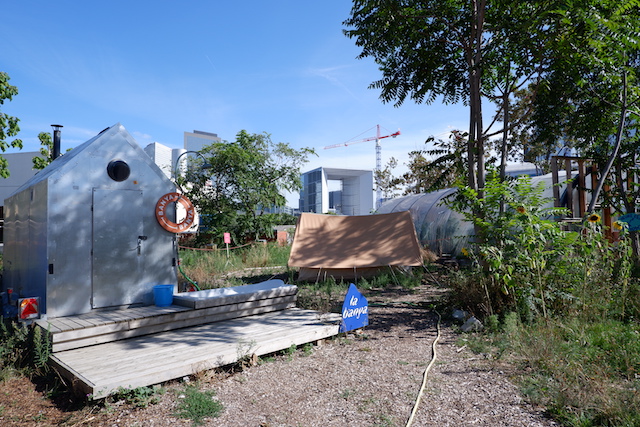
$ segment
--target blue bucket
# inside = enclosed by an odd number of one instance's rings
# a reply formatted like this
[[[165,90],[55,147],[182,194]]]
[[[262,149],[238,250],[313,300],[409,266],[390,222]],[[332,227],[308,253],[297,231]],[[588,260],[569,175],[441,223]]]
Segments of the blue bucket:
[[[153,287],[154,293],[154,299],[156,307],[162,307],[169,306],[173,303],[173,299],[174,285],[172,284],[165,284],[161,285],[157,285]]]

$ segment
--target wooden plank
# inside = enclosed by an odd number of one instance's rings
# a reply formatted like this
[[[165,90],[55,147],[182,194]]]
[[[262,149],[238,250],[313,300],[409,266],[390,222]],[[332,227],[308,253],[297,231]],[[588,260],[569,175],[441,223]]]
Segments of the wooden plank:
[[[122,322],[118,323],[115,323],[96,326],[88,330],[84,329],[78,330],[70,330],[54,334],[52,336],[54,345],[58,342],[62,342],[85,338],[86,336],[102,335],[120,331],[124,331],[129,329],[127,322]]]
[[[552,156],[551,161],[552,183],[552,187],[554,202],[554,207],[560,207],[560,189],[558,185],[559,181],[558,166],[558,159],[556,156]]]
[[[51,319],[36,321],[40,326],[45,327],[50,324],[64,330],[71,330],[76,329],[80,326],[84,327],[99,326],[138,319],[155,317],[170,314],[189,311],[189,308],[174,305],[167,307],[157,307],[153,306],[132,308],[133,309],[97,311],[76,316],[68,316]]]
[[[62,318],[58,318],[57,321],[58,327],[64,331],[72,331],[76,329],[81,329],[81,326],[69,318],[68,317],[64,317]]]
[[[190,310],[180,306],[178,311],[171,311],[166,314],[139,319],[135,319],[141,313],[133,314],[133,321],[105,324],[91,328],[76,329],[59,332],[53,335],[54,351],[62,351],[75,347],[71,345],[55,345],[57,344],[88,339],[92,337],[109,335],[116,339],[121,339],[130,337],[135,335],[127,335],[122,338],[117,338],[117,334],[134,329],[146,328],[137,335],[193,325],[217,320],[215,315],[228,312],[235,313],[234,316],[238,317],[242,315],[243,310],[271,305],[276,305],[281,309],[290,307],[281,305],[285,303],[295,304],[295,296],[289,296],[245,303],[241,307],[236,305],[230,306],[213,307],[201,310]],[[78,346],[107,342],[109,339],[103,338],[84,342]],[[153,328],[158,325],[171,325],[171,327]],[[218,320],[223,320],[233,317],[223,316]],[[257,314],[252,312],[248,314]]]
[[[111,318],[116,322],[121,322],[131,320],[134,315],[136,309],[134,308],[130,308],[132,309],[120,310],[116,310],[112,312],[105,312],[104,314],[109,316]]]
[[[141,319],[132,320],[130,323],[132,329],[155,325],[165,323],[172,323],[192,319],[201,318],[216,314],[227,312],[237,311],[237,305],[233,305],[231,306],[214,307],[206,310],[196,310],[186,309],[186,311],[171,313],[166,314],[162,316],[152,317]]]
[[[164,357],[154,357],[155,365],[149,366],[149,351],[142,360],[127,358],[130,363],[126,366],[118,367],[116,371],[90,374],[91,381],[98,386],[113,384],[117,387],[121,384],[129,384],[136,381],[140,378],[152,378],[157,383],[200,371],[231,364],[243,357],[255,354],[259,356],[320,339],[335,334],[333,330],[329,332],[322,332],[322,328],[317,328],[313,331],[289,330],[282,328],[268,335],[260,336],[255,339],[256,346],[250,348],[250,352],[244,353],[239,353],[238,346],[233,344],[224,346],[219,345],[210,347],[208,344],[195,353],[193,348],[174,350],[171,354]],[[164,379],[158,380],[159,375]],[[183,373],[186,369],[188,373]]]
[[[69,326],[73,326],[77,322],[82,321],[86,324],[92,324],[92,328],[75,328],[71,329],[68,327],[53,335],[53,343],[62,342],[97,335],[125,330],[130,328],[129,321],[139,317],[143,314],[138,312],[130,314],[126,313],[118,313],[114,316],[108,316],[106,311],[100,314],[96,313],[91,316],[91,321],[84,320],[87,318],[67,317],[55,319],[58,323],[63,323]],[[184,307],[177,307],[177,312],[185,311]],[[162,315],[157,315],[156,319]]]
[[[82,314],[76,317],[80,318],[84,321],[89,323],[95,326],[101,325],[105,323],[105,320],[101,317],[100,317],[93,313]]]
[[[237,342],[238,331],[242,332],[247,329],[253,329],[252,338],[261,334],[267,334],[276,329],[289,326],[294,324],[298,327],[323,325],[332,322],[324,322],[320,321],[308,322],[308,311],[301,311],[297,309],[291,309],[284,312],[275,312],[212,324],[198,326],[171,332],[144,336],[129,340],[84,349],[65,352],[66,357],[79,356],[78,363],[84,363],[88,366],[93,366],[97,369],[101,369],[106,365],[93,363],[95,358],[103,358],[107,364],[110,360],[118,365],[122,364],[124,359],[138,355],[145,355],[150,350],[156,350],[158,346],[170,354],[175,348],[184,347],[194,347],[194,342],[198,346],[204,343],[210,344],[219,343],[226,345]],[[107,361],[103,354],[107,348],[109,357]],[[124,354],[118,355],[118,351],[126,353],[126,358]]]
[[[137,370],[154,369],[157,365],[164,366],[172,359],[174,352],[189,349],[189,357],[203,351],[208,354],[211,348],[234,346],[238,352],[237,343],[238,331],[252,329],[251,341],[258,340],[264,341],[266,336],[277,334],[281,329],[296,325],[297,329],[294,334],[303,333],[305,327],[331,324],[331,322],[316,322],[310,324],[290,315],[284,318],[281,311],[264,315],[230,320],[214,326],[208,325],[202,325],[182,330],[159,334],[150,335],[120,342],[109,346],[105,345],[87,349],[83,352],[68,352],[67,358],[78,358],[74,362],[77,368],[84,368],[104,371],[111,378],[114,372],[123,367],[135,366]],[[101,353],[107,349],[111,358],[104,359],[100,366],[95,366],[94,359],[101,357]],[[138,366],[140,357],[144,359],[143,366]],[[154,355],[153,359],[146,358],[149,353]],[[305,319],[308,314],[302,313]],[[206,347],[201,346],[206,342]],[[255,352],[251,350],[249,354]]]
[[[52,364],[60,370],[61,374],[76,384],[76,389],[84,393],[93,393],[96,398],[105,397],[119,387],[134,387],[146,386],[235,362],[244,355],[239,347],[246,344],[248,354],[262,355],[336,335],[340,326],[335,322],[339,315],[330,318],[331,322],[323,322],[319,313],[307,310],[292,309],[269,313],[136,338],[79,349],[62,352],[52,355]]]
[[[73,318],[69,319],[79,326],[75,329],[82,329],[87,328],[94,327],[94,323],[90,322],[78,317],[71,317]]]
[[[55,340],[55,335],[52,349],[53,353],[81,347],[106,343],[112,341],[125,339],[143,335],[169,331],[175,329],[189,327],[205,323],[218,322],[230,319],[291,308],[296,304],[292,302],[233,311],[223,311],[217,314],[183,319],[167,323],[154,324],[133,329],[129,328],[127,323],[122,323],[116,324],[117,328],[108,329],[111,325],[93,328],[104,332],[100,334],[84,335],[77,334],[78,331],[60,334],[58,335],[64,335],[64,340]]]
[[[149,372],[171,368],[175,363],[179,365],[211,356],[210,354],[231,348],[235,356],[240,357],[260,352],[260,343],[264,344],[274,339],[281,340],[283,330],[295,327],[292,332],[287,333],[287,338],[301,337],[307,340],[309,330],[322,326],[331,326],[331,323],[322,323],[307,325],[301,325],[299,320],[287,320],[273,325],[273,320],[247,324],[233,320],[226,323],[226,328],[219,325],[209,325],[192,328],[189,334],[172,332],[139,338],[125,342],[107,344],[81,352],[66,352],[65,360],[75,368],[92,375],[92,379],[96,384],[99,380],[119,378],[118,373],[122,371],[140,373]],[[250,340],[241,334],[251,330]],[[93,361],[98,359],[102,360],[98,366]],[[314,335],[309,341],[317,339]],[[110,357],[104,357],[105,351]],[[127,373],[126,378],[132,375]]]
[[[565,158],[565,168],[567,185],[566,196],[567,203],[567,207],[569,211],[569,217],[575,217],[575,207],[573,201],[573,180],[571,166],[571,161],[569,158]]]
[[[206,358],[223,350],[231,350],[234,355],[252,354],[255,344],[247,343],[239,343],[227,336],[223,336],[209,325],[196,327],[199,333],[187,335],[171,332],[146,336],[144,340],[136,339],[128,343],[120,342],[121,345],[109,345],[108,350],[111,357],[102,359],[99,367],[91,359],[101,358],[101,353],[90,352],[85,356],[73,355],[66,359],[68,363],[73,363],[74,369],[81,370],[91,376],[92,380],[97,383],[101,381],[122,381],[133,376],[142,375],[168,369],[176,364],[181,365]],[[272,327],[251,337],[252,341],[265,339],[276,334],[281,335],[282,331]],[[238,348],[238,344],[246,344],[247,351],[243,352]]]
[[[584,159],[577,159],[578,167],[578,198],[579,216],[584,217],[587,208],[586,201],[586,180],[585,182],[586,174],[586,170],[585,163]]]
[[[55,324],[53,324],[49,321],[45,319],[40,319],[42,320],[36,320],[35,323],[39,326],[45,330],[49,331],[52,335],[53,334],[63,331]]]
[[[91,321],[97,325],[101,325],[113,323],[117,322],[116,318],[109,315],[110,311],[96,311],[88,314],[90,314],[88,321]]]
[[[93,393],[95,386],[92,382],[79,373],[70,366],[52,355],[49,359],[49,363],[53,368],[57,370],[60,375],[70,381],[72,390],[77,394],[87,396]]]

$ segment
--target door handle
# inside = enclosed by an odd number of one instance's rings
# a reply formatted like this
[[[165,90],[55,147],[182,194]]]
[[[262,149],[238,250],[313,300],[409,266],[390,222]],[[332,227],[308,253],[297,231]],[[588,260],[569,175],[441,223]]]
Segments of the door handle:
[[[147,236],[138,236],[137,243],[137,254],[139,255],[141,254],[141,250],[142,242],[147,240]]]

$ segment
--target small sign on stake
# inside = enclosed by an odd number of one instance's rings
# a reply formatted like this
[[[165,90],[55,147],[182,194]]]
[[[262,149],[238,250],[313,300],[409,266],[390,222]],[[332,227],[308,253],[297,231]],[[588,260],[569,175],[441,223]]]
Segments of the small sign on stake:
[[[361,294],[353,283],[351,283],[344,301],[342,309],[342,320],[340,325],[339,332],[345,332],[363,327],[369,325],[368,316],[368,303],[366,298]]]
[[[231,238],[230,233],[226,232],[223,234],[224,238],[224,242],[226,246],[227,257],[229,258],[229,245],[231,242]]]

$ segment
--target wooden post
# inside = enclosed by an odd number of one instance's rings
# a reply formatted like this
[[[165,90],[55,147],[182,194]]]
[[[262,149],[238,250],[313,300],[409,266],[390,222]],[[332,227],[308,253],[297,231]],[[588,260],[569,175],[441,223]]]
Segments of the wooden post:
[[[585,188],[586,190],[585,181],[585,176],[586,172],[585,167],[585,163],[584,159],[577,159],[578,167],[578,201],[579,217],[583,218],[586,212],[586,199]]]
[[[554,202],[554,207],[560,207],[560,191],[559,184],[558,163],[557,165],[558,160],[558,156],[552,156],[551,161],[552,182],[552,186]]]
[[[564,157],[565,164],[566,178],[567,184],[567,188],[566,192],[567,198],[567,207],[569,211],[571,219],[575,217],[575,213],[573,201],[573,181],[571,169],[571,159]]]

